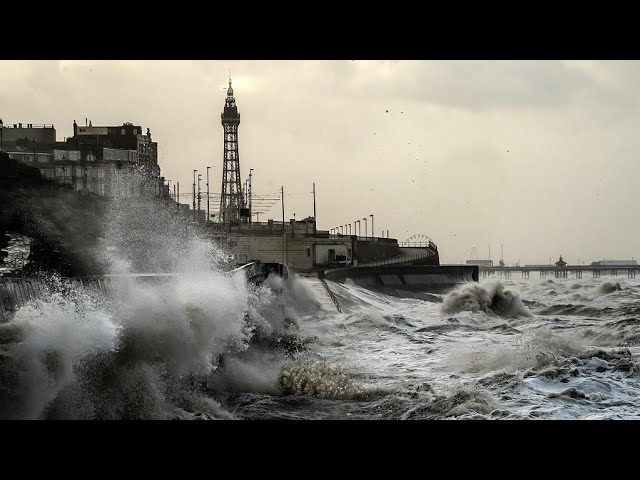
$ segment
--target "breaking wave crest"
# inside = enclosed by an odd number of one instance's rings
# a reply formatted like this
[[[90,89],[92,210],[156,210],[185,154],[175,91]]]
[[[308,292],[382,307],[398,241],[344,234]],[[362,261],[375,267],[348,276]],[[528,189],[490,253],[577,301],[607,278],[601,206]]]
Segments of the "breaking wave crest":
[[[494,314],[502,317],[513,318],[522,316],[531,317],[532,315],[527,308],[522,302],[518,294],[506,289],[499,281],[493,280],[488,280],[478,284],[467,284],[456,290],[446,295],[442,304],[442,312],[449,314],[459,313],[463,311],[482,312],[489,314]]]
[[[344,369],[337,366],[321,363],[294,362],[284,366],[280,377],[279,384],[283,395],[291,395],[296,394],[313,396],[319,398],[342,399],[351,399],[362,393],[362,388],[353,383]]]

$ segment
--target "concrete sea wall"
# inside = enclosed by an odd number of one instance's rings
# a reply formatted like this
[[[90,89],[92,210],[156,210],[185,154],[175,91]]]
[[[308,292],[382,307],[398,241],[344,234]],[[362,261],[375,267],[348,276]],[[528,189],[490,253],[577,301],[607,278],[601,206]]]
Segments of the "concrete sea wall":
[[[441,293],[450,290],[460,284],[478,281],[478,267],[474,265],[406,266],[391,265],[387,266],[366,267],[335,269],[324,273],[324,279],[345,284],[348,279],[357,285],[367,289],[396,297],[409,298],[425,298],[425,293]]]

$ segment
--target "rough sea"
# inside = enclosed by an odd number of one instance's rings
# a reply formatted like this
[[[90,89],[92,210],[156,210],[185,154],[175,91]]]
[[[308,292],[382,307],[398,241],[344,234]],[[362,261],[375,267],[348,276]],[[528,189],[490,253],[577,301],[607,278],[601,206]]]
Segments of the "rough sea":
[[[114,294],[108,298],[98,292],[62,289],[58,279],[50,278],[51,294],[17,310],[8,323],[0,324],[0,418],[9,419],[534,419],[640,419],[640,279],[606,276],[599,278],[489,278],[478,283],[459,285],[449,293],[434,295],[435,301],[395,298],[371,292],[352,284],[326,282],[343,309],[338,312],[318,279],[298,276],[284,281],[276,277],[259,286],[249,285],[241,275],[225,274],[220,254],[207,242],[199,242],[179,275],[155,281],[123,277],[113,280]],[[194,264],[208,266],[194,272]]]

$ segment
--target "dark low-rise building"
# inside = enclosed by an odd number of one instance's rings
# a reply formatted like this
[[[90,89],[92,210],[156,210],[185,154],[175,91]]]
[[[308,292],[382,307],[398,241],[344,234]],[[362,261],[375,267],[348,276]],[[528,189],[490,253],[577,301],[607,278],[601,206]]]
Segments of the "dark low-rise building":
[[[73,127],[74,135],[61,142],[55,140],[55,128],[51,125],[17,124],[10,127],[0,124],[0,132],[2,136],[2,148],[10,157],[27,165],[37,167],[44,177],[71,185],[75,190],[106,197],[121,196],[160,195],[168,198],[170,193],[160,172],[157,154],[157,143],[152,140],[150,129],[143,133],[142,127],[127,122],[119,126],[94,126],[90,123],[83,127],[74,122]]]
[[[467,266],[468,265],[477,265],[487,267],[492,267],[493,265],[493,261],[489,259],[471,259],[466,261]]]
[[[631,260],[604,260],[592,262],[591,266],[638,266],[637,260],[633,259]]]

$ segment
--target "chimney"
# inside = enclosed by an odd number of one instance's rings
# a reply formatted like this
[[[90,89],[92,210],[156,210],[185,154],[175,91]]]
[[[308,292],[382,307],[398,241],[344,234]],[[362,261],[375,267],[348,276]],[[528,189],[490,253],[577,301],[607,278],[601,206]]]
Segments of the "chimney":
[[[88,119],[86,116],[85,121],[85,126],[88,126]]]
[[[73,130],[74,138],[77,134],[77,124],[75,120],[74,121],[73,126]]]

